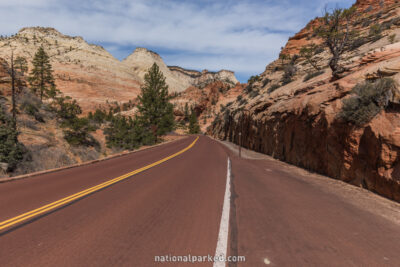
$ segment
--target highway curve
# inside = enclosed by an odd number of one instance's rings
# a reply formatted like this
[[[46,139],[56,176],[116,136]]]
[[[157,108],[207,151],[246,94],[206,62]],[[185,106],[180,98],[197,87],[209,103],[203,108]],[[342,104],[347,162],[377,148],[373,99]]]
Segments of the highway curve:
[[[283,172],[281,164],[263,160],[239,159],[236,154],[218,142],[206,137],[191,137],[128,155],[84,166],[0,184],[0,229],[0,266],[213,266],[212,262],[197,263],[155,262],[155,256],[214,256],[221,236],[223,223],[227,190],[233,197],[228,203],[227,239],[225,244],[228,256],[246,256],[246,262],[230,263],[225,266],[397,266],[400,261],[400,236],[399,225],[378,215],[370,213],[355,206],[298,178],[298,174]],[[231,176],[227,166],[228,157],[232,162]],[[131,173],[146,166],[150,167],[137,173]]]

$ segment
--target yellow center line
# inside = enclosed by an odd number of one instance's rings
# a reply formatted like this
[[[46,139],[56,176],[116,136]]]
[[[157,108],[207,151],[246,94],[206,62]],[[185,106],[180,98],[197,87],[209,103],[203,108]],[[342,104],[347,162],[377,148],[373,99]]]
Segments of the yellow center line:
[[[16,224],[27,220],[31,218],[64,205],[71,202],[109,186],[126,179],[132,176],[142,172],[151,168],[167,161],[185,152],[194,146],[199,138],[198,136],[189,146],[178,152],[165,158],[153,163],[131,172],[108,181],[79,192],[54,202],[48,204],[41,207],[9,219],[0,223],[0,230],[7,228]]]

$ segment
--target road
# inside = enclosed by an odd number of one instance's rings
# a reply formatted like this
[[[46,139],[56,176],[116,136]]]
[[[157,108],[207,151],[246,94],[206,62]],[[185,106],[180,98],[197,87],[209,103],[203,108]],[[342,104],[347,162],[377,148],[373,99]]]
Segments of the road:
[[[178,141],[102,162],[6,183],[0,184],[0,234],[0,266],[213,266],[212,262],[193,263],[173,262],[155,262],[156,257],[183,256],[215,256],[217,251],[227,252],[227,256],[244,256],[246,262],[230,263],[225,266],[400,266],[400,226],[395,222],[359,207],[331,192],[325,191],[307,181],[297,173],[284,172],[280,163],[264,160],[239,159],[235,153],[218,142],[206,137],[197,138],[192,136]],[[231,168],[226,164],[230,158]]]

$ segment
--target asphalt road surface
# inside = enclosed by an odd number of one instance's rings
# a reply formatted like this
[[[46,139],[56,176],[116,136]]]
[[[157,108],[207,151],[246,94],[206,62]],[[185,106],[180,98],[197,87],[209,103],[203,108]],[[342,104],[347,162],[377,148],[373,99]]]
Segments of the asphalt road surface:
[[[62,171],[0,184],[0,266],[344,266],[400,266],[400,225],[376,213],[372,213],[298,178],[299,174],[282,171],[282,165],[272,161],[244,159],[239,159],[235,153],[220,143],[209,138],[192,136],[184,139],[121,157]],[[245,262],[213,262],[208,260],[217,255],[231,260],[238,256],[245,256]],[[181,262],[185,260],[197,260],[195,263]]]

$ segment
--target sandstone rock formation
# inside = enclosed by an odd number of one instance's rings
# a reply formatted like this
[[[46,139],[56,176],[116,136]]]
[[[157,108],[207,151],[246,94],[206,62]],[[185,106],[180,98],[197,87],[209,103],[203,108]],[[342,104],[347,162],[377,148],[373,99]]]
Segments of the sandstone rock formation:
[[[158,65],[166,78],[167,83],[171,92],[181,92],[191,86],[202,87],[210,83],[217,81],[223,81],[235,85],[238,81],[232,71],[223,70],[215,73],[204,70],[202,73],[194,70],[187,70],[180,67],[172,66],[167,66],[158,54],[145,48],[136,48],[134,52],[123,61],[126,65],[130,67],[135,74],[139,77],[142,83],[147,70],[155,63]]]
[[[12,49],[15,56],[24,56],[30,63],[39,46],[43,46],[45,50],[50,56],[58,89],[65,94],[77,100],[85,112],[93,110],[107,101],[112,102],[116,101],[120,103],[135,99],[140,92],[140,86],[147,71],[153,63],[157,63],[165,76],[171,92],[181,92],[191,86],[203,86],[215,81],[223,81],[234,85],[238,82],[233,73],[225,70],[214,73],[206,71],[201,72],[188,70],[178,67],[167,67],[159,55],[144,48],[138,48],[129,56],[121,62],[100,46],[89,44],[80,37],[71,37],[63,34],[52,28],[31,27],[21,29],[17,34],[10,37],[0,39],[0,57],[9,62]]]
[[[222,106],[224,106],[235,101],[238,96],[243,92],[245,85],[238,83],[234,86],[224,82],[218,81],[207,84],[204,88],[200,88],[192,86],[183,92],[179,94],[171,101],[175,106],[175,113],[178,122],[184,118],[184,109],[187,104],[189,109],[194,109],[197,115],[202,132],[206,132],[207,127],[209,127],[211,123],[215,118],[215,117],[220,111]]]
[[[305,81],[305,75],[313,70],[303,59],[297,60],[295,64],[297,71],[291,82],[283,86],[271,86],[281,84],[283,73],[280,60],[271,63],[260,76],[259,80],[250,85],[245,91],[241,99],[228,107],[220,114],[209,129],[209,133],[221,139],[227,139],[239,144],[239,132],[242,132],[242,142],[245,147],[268,154],[276,158],[365,188],[400,202],[400,118],[399,99],[393,98],[391,107],[380,113],[370,122],[362,127],[357,127],[340,119],[338,115],[342,107],[342,100],[349,96],[351,89],[358,83],[368,79],[390,76],[400,85],[400,45],[398,36],[400,31],[396,21],[400,12],[400,5],[394,1],[376,1],[358,0],[355,7],[366,11],[371,23],[380,23],[391,22],[383,31],[379,40],[368,42],[355,50],[350,50],[345,54],[343,63],[349,71],[342,79],[331,83],[331,72],[327,65],[329,54],[326,50],[316,56],[324,73]],[[295,53],[308,41],[320,42],[309,34],[309,30],[303,30],[295,38],[290,40],[284,51]],[[395,43],[391,45],[387,36],[396,34]],[[364,27],[358,26],[362,31],[368,32],[369,24]],[[365,12],[358,15],[364,16]]]
[[[52,28],[32,27],[34,28],[23,28],[14,36],[0,40],[0,57],[9,61],[11,53],[11,49],[14,49],[15,56],[25,56],[30,63],[39,46],[43,46],[51,58],[51,62],[53,66],[57,86],[64,94],[72,97],[77,100],[84,110],[90,110],[103,103],[107,100],[114,101],[125,101],[135,98],[139,92],[140,85],[138,81],[138,77],[129,71],[129,67],[123,64],[100,46],[92,45],[86,42],[80,37],[71,37],[64,35]]]

